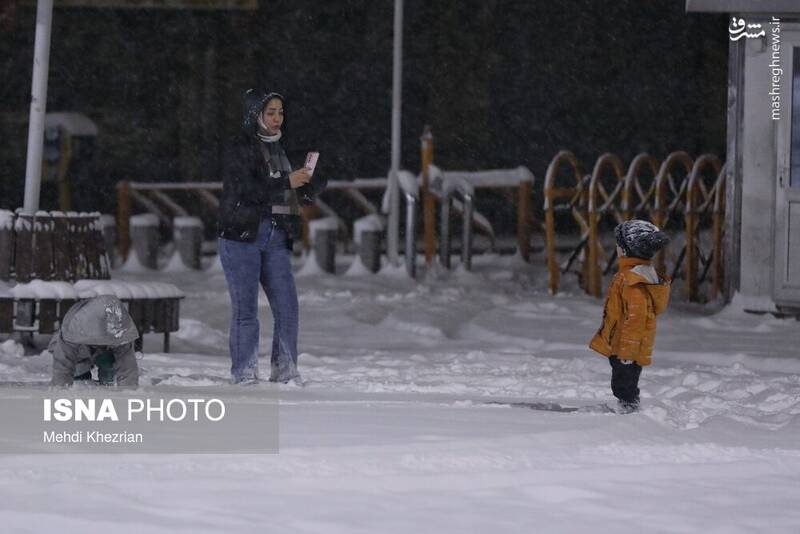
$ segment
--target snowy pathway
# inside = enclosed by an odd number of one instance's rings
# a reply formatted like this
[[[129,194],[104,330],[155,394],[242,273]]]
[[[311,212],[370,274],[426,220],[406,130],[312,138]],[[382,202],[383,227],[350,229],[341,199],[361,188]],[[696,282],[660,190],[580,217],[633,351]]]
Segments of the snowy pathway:
[[[574,292],[551,298],[545,291],[542,273],[531,275],[512,258],[477,258],[476,274],[460,273],[419,284],[394,275],[348,277],[310,276],[298,278],[301,306],[300,363],[307,387],[282,389],[279,455],[71,455],[0,456],[0,524],[3,532],[186,532],[419,533],[470,532],[798,532],[800,515],[800,322],[742,314],[732,306],[720,312],[676,302],[660,321],[654,363],[642,375],[643,410],[639,414],[565,413],[512,406],[521,402],[591,408],[610,402],[609,365],[585,347],[600,321],[601,303]],[[228,298],[222,274],[168,273],[156,277],[186,290],[180,331],[173,339],[173,353],[163,355],[157,335],[146,339],[142,382],[196,388],[220,384],[228,375],[227,344]],[[0,344],[0,372],[6,381],[39,382],[48,379],[48,355],[20,356],[18,344]],[[262,317],[262,351],[269,347],[271,328],[265,299]],[[276,391],[271,383],[250,387],[245,396]],[[117,273],[116,278],[140,279],[142,275]]]

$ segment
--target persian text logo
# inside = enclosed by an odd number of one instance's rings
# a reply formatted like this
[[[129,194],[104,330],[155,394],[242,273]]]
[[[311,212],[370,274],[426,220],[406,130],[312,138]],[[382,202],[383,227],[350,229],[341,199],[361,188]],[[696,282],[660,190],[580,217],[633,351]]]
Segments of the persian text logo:
[[[743,37],[750,38],[757,38],[764,37],[766,33],[761,24],[758,23],[748,24],[744,19],[733,16],[731,22],[731,26],[729,26],[729,35],[731,41],[737,41]]]

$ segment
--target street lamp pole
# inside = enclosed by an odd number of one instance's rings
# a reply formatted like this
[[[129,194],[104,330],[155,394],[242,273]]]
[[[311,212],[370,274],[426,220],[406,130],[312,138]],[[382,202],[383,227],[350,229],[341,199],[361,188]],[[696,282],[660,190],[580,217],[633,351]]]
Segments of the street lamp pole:
[[[399,220],[400,202],[398,176],[400,161],[401,139],[400,140],[401,125],[402,77],[402,43],[403,21],[403,0],[395,0],[394,29],[392,115],[392,123],[391,166],[389,182],[390,207],[387,242],[387,253],[389,261],[395,266],[399,265]]]
[[[38,0],[37,7],[35,43],[28,139],[24,202],[23,212],[32,215],[38,210],[40,194],[44,129],[47,96],[53,0]]]

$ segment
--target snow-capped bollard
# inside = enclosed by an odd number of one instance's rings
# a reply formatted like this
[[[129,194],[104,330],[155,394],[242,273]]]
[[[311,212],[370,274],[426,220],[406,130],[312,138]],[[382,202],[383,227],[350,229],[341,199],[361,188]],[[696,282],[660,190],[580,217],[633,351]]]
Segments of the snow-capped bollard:
[[[98,223],[102,234],[104,247],[110,265],[116,267],[119,262],[119,257],[116,250],[117,235],[116,228],[116,221],[113,215],[106,214],[100,215]]]
[[[354,241],[358,247],[358,251],[361,262],[369,271],[374,273],[379,271],[381,264],[380,260],[381,256],[382,238],[384,231],[384,223],[382,218],[377,215],[369,215],[354,222]]]
[[[10,270],[13,259],[12,257],[13,227],[13,212],[6,210],[0,210],[0,280],[10,280]]]
[[[176,250],[185,266],[197,270],[201,269],[202,242],[204,229],[202,221],[198,217],[186,216],[175,217],[173,222]]]
[[[364,266],[371,272],[375,273],[380,270],[381,262],[381,251],[383,231],[364,231],[361,236],[361,242],[359,246],[359,255]]]
[[[309,232],[311,237],[313,253],[320,268],[324,271],[330,273],[335,273],[335,261],[336,235],[338,227],[338,220],[334,217],[324,217],[326,218],[316,219],[309,222]]]
[[[131,239],[133,246],[133,250],[142,266],[152,269],[157,269],[157,258],[159,239],[159,222],[156,215],[150,213],[146,213],[131,217]]]

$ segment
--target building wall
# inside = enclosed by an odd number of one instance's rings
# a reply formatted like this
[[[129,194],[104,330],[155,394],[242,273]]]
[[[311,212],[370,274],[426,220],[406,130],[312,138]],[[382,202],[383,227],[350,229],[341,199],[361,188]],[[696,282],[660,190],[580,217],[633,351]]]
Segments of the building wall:
[[[755,311],[776,311],[773,299],[773,283],[775,256],[776,186],[778,178],[777,154],[778,146],[778,129],[780,121],[791,121],[791,103],[789,94],[783,94],[781,120],[772,120],[769,95],[771,82],[769,65],[771,58],[771,48],[762,39],[748,39],[744,44],[744,61],[743,122],[738,129],[741,139],[737,146],[742,151],[740,174],[734,178],[741,201],[739,252],[739,278],[738,289],[741,294],[745,308]],[[800,23],[783,19],[781,26],[783,30],[800,27]],[[791,78],[791,67],[788,63],[788,57],[783,58],[784,77]],[[761,22],[767,29],[769,20],[746,16],[748,23]]]
[[[742,210],[740,240],[740,291],[744,297],[770,299],[772,284],[771,275],[773,268],[773,244],[774,182],[776,174],[776,146],[775,125],[771,118],[767,104],[767,95],[770,81],[767,75],[768,51],[761,39],[748,39],[745,45],[745,71],[743,140],[741,145],[743,150],[741,193]],[[754,17],[748,17],[749,23]],[[762,303],[759,307],[767,305]]]

